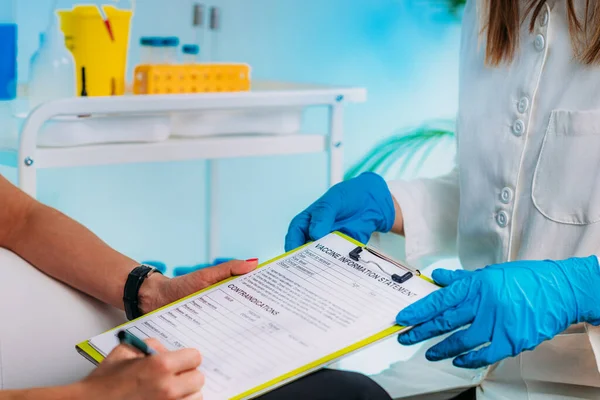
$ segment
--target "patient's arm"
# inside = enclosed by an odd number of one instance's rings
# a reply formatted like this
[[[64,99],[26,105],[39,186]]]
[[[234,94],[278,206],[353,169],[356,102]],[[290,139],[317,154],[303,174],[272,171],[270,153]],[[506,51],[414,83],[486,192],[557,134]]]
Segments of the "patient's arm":
[[[0,246],[11,250],[45,273],[105,302],[122,309],[123,287],[129,273],[138,264],[133,260],[114,250],[83,226],[59,212],[38,202],[17,188],[0,175]],[[157,278],[161,279],[160,275],[154,274]]]
[[[0,391],[0,400],[52,400],[73,399],[77,398],[78,393],[76,386],[72,385],[73,386],[66,386],[45,388],[41,388],[21,390],[16,390]]]
[[[122,301],[124,285],[130,271],[138,265],[135,261],[114,250],[83,226],[59,212],[36,201],[14,186],[0,175],[0,247],[6,248],[14,252],[45,273],[104,302],[123,309]],[[235,275],[245,274],[256,268],[258,259],[243,261],[235,260],[170,280],[160,274],[152,274],[141,286],[139,294],[139,306],[142,312],[146,313]]]

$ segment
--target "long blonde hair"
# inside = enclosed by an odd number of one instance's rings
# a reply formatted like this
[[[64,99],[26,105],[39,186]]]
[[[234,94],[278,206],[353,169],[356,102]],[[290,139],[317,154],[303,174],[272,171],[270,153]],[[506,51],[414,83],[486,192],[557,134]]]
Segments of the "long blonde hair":
[[[483,0],[485,4],[484,10],[484,34],[487,40],[486,55],[486,65],[496,66],[504,62],[511,62],[519,45],[519,29],[529,16],[529,30],[534,31],[536,21],[543,9],[547,0],[528,0],[525,7],[521,8],[522,0]],[[561,0],[566,2],[569,27],[571,38],[575,52],[574,56],[583,63],[588,65],[595,64],[600,64],[600,0],[585,0],[585,12],[578,16],[574,4],[574,0]]]

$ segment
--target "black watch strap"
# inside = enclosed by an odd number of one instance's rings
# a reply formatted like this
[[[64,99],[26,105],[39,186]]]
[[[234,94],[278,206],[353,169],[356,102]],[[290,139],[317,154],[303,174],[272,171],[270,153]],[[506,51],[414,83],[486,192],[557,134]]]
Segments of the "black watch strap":
[[[146,278],[153,272],[161,272],[150,266],[144,265],[140,265],[132,270],[129,275],[125,284],[123,299],[125,312],[128,319],[132,320],[142,316],[143,314],[139,308],[139,301],[138,297],[140,288]]]

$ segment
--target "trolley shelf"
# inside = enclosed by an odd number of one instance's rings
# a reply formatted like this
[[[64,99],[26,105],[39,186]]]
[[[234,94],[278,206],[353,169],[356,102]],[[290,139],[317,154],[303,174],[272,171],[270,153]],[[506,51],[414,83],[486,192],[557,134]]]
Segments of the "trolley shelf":
[[[326,152],[327,156],[328,184],[333,185],[343,179],[343,124],[344,106],[348,103],[365,102],[367,90],[359,88],[345,88],[274,82],[253,82],[251,92],[105,97],[63,99],[43,104],[28,114],[18,138],[0,138],[0,164],[18,169],[18,186],[32,196],[36,197],[37,177],[37,168],[61,168],[81,166],[175,161],[208,159],[206,181],[208,199],[206,236],[209,261],[218,255],[219,224],[215,217],[219,202],[216,188],[218,159],[229,158]],[[303,108],[323,105],[329,108],[329,130],[322,135],[311,134],[214,136],[189,139],[171,138],[161,142],[147,143],[125,143],[56,148],[37,147],[37,136],[44,124],[56,117],[87,115],[120,115],[167,114],[190,111],[257,109],[264,110],[286,107]]]
[[[128,143],[93,145],[77,147],[51,148],[36,148],[35,162],[36,169],[99,165],[139,163],[179,161],[202,159],[220,159],[227,158],[316,153],[326,151],[325,135],[307,134],[297,134],[295,135],[253,135],[219,136],[189,139],[179,138],[172,138],[165,141],[153,143]],[[17,160],[17,149],[0,149],[0,164],[15,167]]]

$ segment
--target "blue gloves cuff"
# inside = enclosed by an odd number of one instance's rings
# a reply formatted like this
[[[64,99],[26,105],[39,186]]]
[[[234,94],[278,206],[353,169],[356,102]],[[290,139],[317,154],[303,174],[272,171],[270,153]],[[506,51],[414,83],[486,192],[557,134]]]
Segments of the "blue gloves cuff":
[[[380,175],[370,172],[365,172],[359,176],[359,179],[367,179],[373,183],[369,182],[372,186],[372,191],[370,192],[371,198],[378,206],[381,212],[383,217],[380,224],[377,227],[377,231],[385,233],[390,232],[395,222],[396,214],[393,198],[386,182]]]
[[[596,256],[581,258],[572,258],[560,261],[554,261],[560,268],[566,276],[566,280],[572,290],[577,308],[573,323],[587,322],[596,325],[600,324],[600,265]]]

